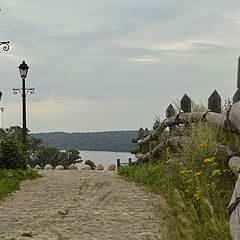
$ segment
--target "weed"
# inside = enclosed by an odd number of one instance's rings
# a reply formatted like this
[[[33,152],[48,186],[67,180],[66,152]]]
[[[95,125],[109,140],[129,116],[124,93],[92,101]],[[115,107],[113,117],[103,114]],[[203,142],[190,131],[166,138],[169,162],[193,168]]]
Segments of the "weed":
[[[0,169],[0,200],[2,200],[12,192],[17,190],[21,187],[20,186],[21,181],[27,180],[31,180],[41,176],[37,172],[33,171],[17,170],[8,170]]]
[[[33,237],[33,236],[31,232],[25,232],[21,234],[21,236],[32,237]]]
[[[169,148],[169,153],[164,157],[168,157],[164,161],[157,158],[149,163],[143,163],[139,162],[131,167],[123,167],[118,170],[119,174],[134,182],[147,186],[150,190],[161,194],[165,201],[160,203],[157,209],[157,215],[163,235],[163,239],[170,240],[174,239],[179,240],[195,240],[213,239],[224,240],[231,239],[229,233],[228,227],[227,206],[231,198],[234,186],[235,178],[228,168],[228,158],[226,152],[217,153],[216,149],[219,143],[226,145],[235,151],[239,151],[239,146],[240,138],[224,131],[213,125],[205,122],[198,122],[183,128],[183,134],[191,138],[191,140],[185,143],[181,149],[174,153]],[[230,141],[227,139],[235,139]],[[171,159],[171,161],[166,160]]]

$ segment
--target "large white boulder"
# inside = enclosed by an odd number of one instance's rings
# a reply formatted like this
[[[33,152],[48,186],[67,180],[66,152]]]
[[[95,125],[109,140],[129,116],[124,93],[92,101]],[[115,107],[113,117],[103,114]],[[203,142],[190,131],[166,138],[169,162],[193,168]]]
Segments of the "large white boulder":
[[[37,164],[34,168],[34,170],[42,170],[42,168],[38,165]]]
[[[67,168],[70,170],[78,170],[78,168],[76,164],[72,164]]]
[[[53,166],[50,164],[46,164],[46,167],[45,165],[44,170],[53,170]]]
[[[104,170],[104,167],[102,163],[101,163],[97,165],[96,169],[99,170]]]
[[[64,170],[64,167],[61,165],[57,165],[59,166],[56,166],[55,170]]]
[[[84,164],[81,168],[81,170],[91,170],[91,166],[90,166],[86,164]]]
[[[111,171],[115,171],[116,169],[116,165],[114,164],[112,164],[108,166],[108,170]]]

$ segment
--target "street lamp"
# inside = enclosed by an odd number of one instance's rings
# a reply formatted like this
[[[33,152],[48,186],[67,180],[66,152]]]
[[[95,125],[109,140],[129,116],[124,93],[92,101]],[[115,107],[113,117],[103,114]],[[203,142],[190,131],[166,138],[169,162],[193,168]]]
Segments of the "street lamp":
[[[4,110],[4,108],[2,107],[0,107],[0,128],[2,128],[2,113]],[[0,102],[2,98],[2,93],[0,90]]]
[[[2,113],[4,110],[4,108],[2,107],[0,107],[0,128],[2,128]]]
[[[4,41],[6,42],[0,42],[0,46],[3,45],[3,49],[4,51],[8,51],[9,49],[9,43],[11,42],[8,41]]]
[[[26,149],[27,130],[26,123],[26,97],[28,92],[31,92],[29,93],[34,94],[35,89],[33,88],[25,88],[25,79],[26,79],[29,67],[28,66],[25,62],[26,61],[23,61],[18,68],[19,68],[20,76],[22,79],[22,88],[15,89],[14,87],[13,92],[15,95],[19,92],[21,94],[22,98],[22,114],[23,118],[22,127],[22,142]]]

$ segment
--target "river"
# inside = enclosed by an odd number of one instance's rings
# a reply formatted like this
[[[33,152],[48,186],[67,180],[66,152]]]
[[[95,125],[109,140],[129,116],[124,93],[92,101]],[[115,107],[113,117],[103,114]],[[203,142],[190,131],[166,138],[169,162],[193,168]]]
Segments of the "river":
[[[120,158],[121,162],[128,162],[128,159],[131,158],[133,163],[136,160],[134,155],[124,152],[114,152],[96,151],[85,151],[79,150],[80,152],[81,160],[82,158],[83,162],[78,164],[78,167],[81,167],[84,163],[86,160],[90,160],[94,162],[95,164],[96,165],[100,163],[102,163],[105,169],[111,164],[116,164],[118,158],[119,160]]]

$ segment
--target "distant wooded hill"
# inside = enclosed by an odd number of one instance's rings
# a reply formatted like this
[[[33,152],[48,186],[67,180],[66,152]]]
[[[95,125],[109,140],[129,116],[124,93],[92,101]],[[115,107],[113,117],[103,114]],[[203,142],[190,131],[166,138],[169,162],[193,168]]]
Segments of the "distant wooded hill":
[[[68,149],[73,148],[81,150],[92,151],[102,151],[125,152],[129,152],[137,146],[133,144],[131,140],[137,136],[137,131],[109,131],[107,132],[100,132],[78,133],[52,132],[48,133],[35,133],[30,135],[42,139],[43,143],[60,149]]]

